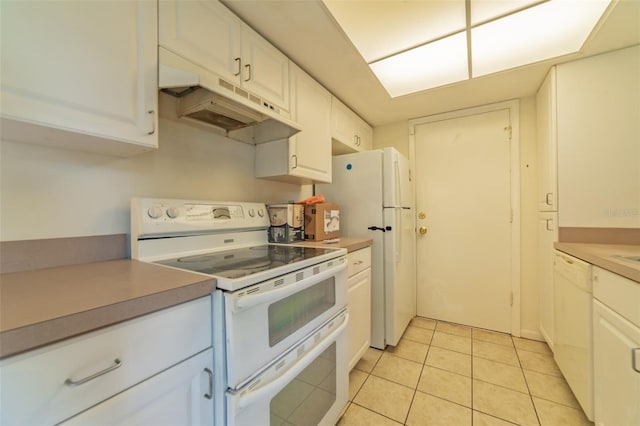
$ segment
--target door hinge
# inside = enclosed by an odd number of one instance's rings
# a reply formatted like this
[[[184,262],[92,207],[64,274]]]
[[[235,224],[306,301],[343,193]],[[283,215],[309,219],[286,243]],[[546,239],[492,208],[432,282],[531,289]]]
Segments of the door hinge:
[[[510,210],[510,223],[513,223],[514,216],[514,212],[512,207]]]
[[[514,297],[513,292],[511,292],[510,297],[510,306],[513,307]]]
[[[510,141],[512,138],[512,126],[510,125],[504,128],[505,131],[508,131],[508,137]]]

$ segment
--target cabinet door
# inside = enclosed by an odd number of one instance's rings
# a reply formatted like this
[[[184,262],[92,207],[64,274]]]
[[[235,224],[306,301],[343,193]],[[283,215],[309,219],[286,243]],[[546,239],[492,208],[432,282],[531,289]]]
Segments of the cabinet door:
[[[241,69],[241,35],[242,21],[218,1],[202,0],[179,1],[175,0],[160,0],[159,5],[159,45],[208,70],[212,71],[231,82],[239,84]]]
[[[34,143],[63,145],[67,147],[92,151],[102,151],[97,142],[106,140],[148,148],[157,146],[157,26],[157,5],[154,1],[107,2],[53,1],[43,2],[15,1],[2,3],[1,65],[2,83],[0,95],[4,138]]]
[[[328,91],[302,70],[294,65],[292,76],[292,92],[296,94],[292,106],[293,119],[304,128],[301,132],[290,138],[291,150],[291,174],[311,179],[316,182],[331,183],[331,170],[332,163],[331,154],[331,135],[330,131],[331,95]]]
[[[69,425],[150,425],[213,425],[213,349],[209,349],[105,401],[74,417],[63,423]]]
[[[640,401],[640,372],[634,369],[634,360],[636,369],[640,370],[640,329],[595,299],[593,303],[594,320],[594,381],[595,421],[596,425],[640,425],[640,410],[638,410],[638,401]]]
[[[353,368],[364,354],[370,345],[371,315],[371,269],[369,268],[349,278],[348,281],[348,288],[349,324],[348,335],[349,343],[348,347],[349,353],[349,371]]]
[[[552,67],[549,73],[543,82],[537,94],[536,100],[537,110],[537,128],[538,138],[537,142],[538,154],[538,211],[557,211],[557,138],[556,115],[556,68]]]
[[[372,150],[373,138],[373,131],[371,127],[363,120],[359,117],[356,116],[356,138],[357,136],[356,145],[356,150],[360,151]]]
[[[336,98],[332,96],[331,111],[331,137],[335,140],[345,145],[344,149],[347,149],[344,153],[355,152],[354,114],[349,108]]]
[[[551,212],[539,213],[538,220],[538,278],[539,300],[539,326],[541,334],[553,352],[554,334],[554,300],[553,277],[553,255],[554,249],[553,245],[557,240],[558,231],[557,228],[557,213]]]
[[[289,87],[289,62],[288,58],[248,26],[243,24],[242,29],[242,49],[243,53],[242,72],[242,86],[251,92],[263,98],[278,107],[288,111],[290,106]]]
[[[640,166],[640,104],[639,100],[640,86],[640,46],[634,46],[557,66],[558,158],[559,223],[561,227],[589,227],[640,228],[640,184]]]

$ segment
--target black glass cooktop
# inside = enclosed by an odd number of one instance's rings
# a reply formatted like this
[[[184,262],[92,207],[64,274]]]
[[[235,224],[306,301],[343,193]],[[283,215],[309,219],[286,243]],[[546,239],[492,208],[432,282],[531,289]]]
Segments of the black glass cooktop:
[[[280,245],[262,245],[251,247],[189,256],[155,262],[155,263],[226,278],[231,279],[236,279],[267,270],[294,263],[332,252],[334,250],[322,248]]]

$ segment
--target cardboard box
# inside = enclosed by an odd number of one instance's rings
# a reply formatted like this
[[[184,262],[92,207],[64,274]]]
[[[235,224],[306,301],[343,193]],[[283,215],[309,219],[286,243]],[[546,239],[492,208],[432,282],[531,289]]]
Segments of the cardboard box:
[[[287,243],[304,240],[304,205],[296,204],[276,204],[267,206],[271,226],[268,231],[269,242]]]
[[[305,216],[304,214],[305,229],[304,236],[306,240],[311,240],[318,241],[340,237],[340,213],[338,204],[326,203],[320,203],[305,205]]]

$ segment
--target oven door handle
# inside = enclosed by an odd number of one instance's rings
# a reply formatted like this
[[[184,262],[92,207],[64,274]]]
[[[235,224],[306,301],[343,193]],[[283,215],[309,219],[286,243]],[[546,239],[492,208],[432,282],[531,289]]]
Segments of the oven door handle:
[[[255,294],[244,294],[241,296],[235,297],[235,301],[232,305],[232,309],[233,313],[267,302],[275,301],[293,294],[318,283],[347,269],[346,261],[343,260],[341,265],[330,268],[316,275],[313,275],[300,281],[286,285],[280,288]]]
[[[303,356],[285,372],[280,376],[263,386],[240,396],[236,403],[237,411],[241,410],[249,406],[268,395],[275,395],[303,371],[310,364],[307,360],[316,358],[329,347],[346,328],[348,325],[349,315],[348,311],[344,313],[344,321],[332,332],[328,335],[316,346]]]

